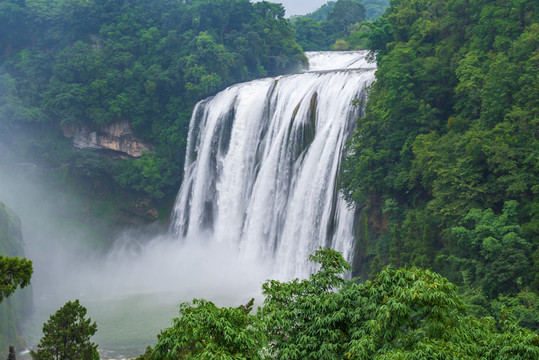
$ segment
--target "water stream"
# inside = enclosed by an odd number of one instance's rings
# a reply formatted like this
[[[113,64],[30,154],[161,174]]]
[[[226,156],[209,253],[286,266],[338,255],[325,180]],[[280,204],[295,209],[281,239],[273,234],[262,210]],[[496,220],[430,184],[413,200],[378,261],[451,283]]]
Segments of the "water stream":
[[[336,181],[345,141],[350,135],[366,97],[366,89],[374,80],[374,67],[365,60],[366,52],[308,53],[314,71],[299,74],[262,79],[229,87],[215,96],[199,103],[194,110],[188,140],[184,181],[177,198],[169,233],[149,240],[132,232],[126,233],[106,255],[87,247],[84,233],[64,220],[66,204],[58,201],[59,193],[43,187],[31,166],[0,168],[0,199],[21,216],[27,256],[33,260],[35,272],[33,278],[35,312],[25,325],[25,338],[30,348],[40,340],[42,323],[68,300],[79,299],[98,326],[98,333],[92,340],[98,344],[103,358],[117,359],[133,357],[144,352],[146,346],[155,342],[159,330],[169,326],[172,318],[177,315],[177,303],[203,297],[223,306],[238,306],[253,297],[260,299],[260,287],[269,278],[287,279],[306,276],[314,269],[305,259],[319,246],[330,246],[340,251],[351,261],[354,243],[353,230],[354,210],[347,207],[336,189]]]
[[[304,260],[320,246],[328,246],[342,252],[346,259],[351,260],[354,241],[353,231],[354,211],[345,204],[335,186],[344,145],[354,128],[355,121],[362,111],[368,87],[374,79],[374,68],[366,60],[366,52],[316,52],[307,54],[315,70],[299,74],[258,80],[233,86],[198,104],[193,112],[188,139],[184,181],[176,202],[172,225],[173,234],[186,242],[197,241],[202,233],[212,242],[229,244],[245,257],[270,264],[274,276],[283,279],[306,276],[313,271],[313,266]]]

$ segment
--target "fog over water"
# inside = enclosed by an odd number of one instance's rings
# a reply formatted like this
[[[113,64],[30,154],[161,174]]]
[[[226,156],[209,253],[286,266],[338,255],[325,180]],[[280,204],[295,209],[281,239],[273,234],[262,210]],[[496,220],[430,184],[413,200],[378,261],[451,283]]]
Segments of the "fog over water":
[[[26,256],[34,262],[34,273],[32,278],[35,312],[25,327],[25,339],[30,347],[40,341],[42,323],[67,301],[78,299],[88,310],[88,316],[97,322],[98,331],[93,341],[110,356],[133,356],[143,353],[146,346],[156,341],[156,336],[160,330],[170,326],[170,320],[177,315],[177,305],[181,302],[199,298],[211,300],[222,306],[237,306],[248,301],[252,297],[259,298],[261,284],[269,277],[263,266],[237,258],[236,254],[224,244],[208,245],[204,238],[186,245],[163,236],[145,237],[143,229],[126,231],[106,253],[89,246],[88,242],[91,234],[78,223],[72,224],[69,214],[78,204],[64,195],[60,189],[47,185],[42,176],[42,171],[30,164],[9,166],[0,165],[0,200],[7,204],[21,218]]]
[[[93,204],[72,196],[45,176],[47,171],[30,164],[3,165],[0,152],[0,198],[21,218],[26,254],[34,263],[33,287],[35,311],[24,327],[24,337],[30,347],[35,346],[41,337],[42,324],[67,301],[79,299],[91,318],[97,322],[98,331],[92,340],[98,344],[104,359],[132,357],[142,354],[147,345],[154,343],[159,331],[169,326],[179,303],[202,297],[221,306],[238,306],[246,303],[253,297],[261,302],[260,288],[267,279],[285,279],[308,276],[314,269],[305,259],[320,246],[331,246],[351,261],[354,241],[354,209],[347,207],[336,189],[336,179],[344,145],[361,110],[354,102],[365,102],[367,89],[374,79],[374,68],[366,60],[366,52],[344,53],[308,53],[313,71],[235,85],[200,103],[194,113],[190,127],[184,184],[179,192],[169,232],[163,233],[163,227],[132,228],[115,237],[112,245],[99,236],[99,225],[91,222]],[[89,219],[81,222],[81,215]]]

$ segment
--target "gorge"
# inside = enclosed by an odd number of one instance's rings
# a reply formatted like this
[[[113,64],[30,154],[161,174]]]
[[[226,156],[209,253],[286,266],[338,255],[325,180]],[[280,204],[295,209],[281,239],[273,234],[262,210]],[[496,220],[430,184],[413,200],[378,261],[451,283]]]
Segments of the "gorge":
[[[180,350],[179,358],[203,357],[308,359],[449,357],[456,358],[539,359],[539,126],[539,3],[522,0],[398,0],[333,0],[310,14],[285,18],[286,9],[275,1],[231,0],[76,1],[6,0],[0,4],[0,194],[0,253],[32,260],[31,286],[0,301],[0,357],[6,358],[10,344],[16,346],[18,359],[27,360],[48,332],[41,327],[63,305],[78,299],[98,328],[91,340],[98,345],[101,360],[151,360],[176,357],[170,346]]]
[[[331,246],[343,252],[350,261],[352,255],[354,210],[347,207],[336,189],[336,178],[345,142],[362,110],[367,88],[374,79],[374,66],[366,62],[366,52],[348,53],[309,53],[313,70],[300,74],[262,79],[233,86],[198,104],[193,114],[188,143],[185,179],[177,199],[168,233],[150,240],[137,229],[126,233],[107,254],[95,253],[77,241],[77,234],[69,230],[61,237],[49,231],[45,239],[43,235],[27,236],[27,254],[34,259],[36,276],[33,282],[36,312],[26,328],[25,339],[30,346],[38,342],[41,325],[52,312],[68,300],[79,298],[98,325],[98,332],[94,340],[103,350],[102,356],[113,358],[140,354],[175,314],[178,302],[204,297],[222,304],[243,303],[252,297],[259,297],[261,284],[269,278],[303,277],[313,270],[305,261],[306,255],[320,246]],[[34,207],[29,219],[25,219],[25,210],[16,208],[24,225],[35,221],[39,207]],[[9,204],[21,199],[12,186],[8,193],[1,194]],[[55,203],[39,198],[25,203]]]

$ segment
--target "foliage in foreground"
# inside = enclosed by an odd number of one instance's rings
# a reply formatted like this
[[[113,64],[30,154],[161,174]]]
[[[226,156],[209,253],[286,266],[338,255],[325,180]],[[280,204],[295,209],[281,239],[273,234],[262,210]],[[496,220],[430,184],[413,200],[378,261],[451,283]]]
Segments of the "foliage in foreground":
[[[10,296],[18,287],[23,288],[30,284],[30,279],[33,272],[32,261],[25,258],[11,257],[0,255],[0,303],[5,298]]]
[[[488,317],[478,318],[468,315],[466,306],[459,296],[456,286],[443,277],[429,270],[384,268],[373,280],[362,283],[343,280],[342,276],[350,267],[339,252],[329,249],[321,249],[309,258],[320,265],[320,270],[308,279],[287,282],[269,281],[263,286],[264,303],[256,315],[249,315],[250,305],[243,309],[219,308],[205,300],[196,300],[191,304],[181,304],[180,317],[174,320],[174,325],[160,333],[154,349],[150,348],[138,359],[258,359],[262,358],[283,359],[455,359],[475,358],[492,359],[536,359],[539,355],[539,336],[530,330],[518,327],[510,313],[504,310],[499,321]]]
[[[91,318],[85,319],[87,309],[80,304],[78,299],[73,302],[69,301],[54,314],[50,316],[50,318],[43,326],[43,336],[40,342],[37,346],[37,351],[31,351],[30,354],[34,360],[99,360],[99,355],[97,351],[97,345],[91,342],[90,339],[97,331],[97,327],[96,323],[91,323]]]
[[[231,359],[262,359],[260,346],[264,343],[264,336],[261,331],[261,323],[259,318],[250,314],[253,306],[254,298],[247,305],[236,308],[219,308],[211,302],[203,299],[199,300],[195,299],[192,304],[186,303],[179,304],[180,317],[173,319],[173,326],[163,331],[160,335],[154,351],[156,358],[173,359],[179,358],[224,360]]]
[[[3,252],[0,255],[0,302],[11,295],[18,287],[23,288],[29,285],[33,270],[32,261],[25,258],[14,256],[7,256],[3,254],[15,255],[23,253],[22,248],[22,240],[20,220],[3,202],[0,202],[0,250]]]

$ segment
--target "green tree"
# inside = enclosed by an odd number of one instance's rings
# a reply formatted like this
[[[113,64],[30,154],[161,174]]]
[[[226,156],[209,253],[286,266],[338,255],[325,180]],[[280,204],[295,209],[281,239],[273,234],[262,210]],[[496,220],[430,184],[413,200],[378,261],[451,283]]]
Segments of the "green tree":
[[[5,298],[9,297],[19,286],[23,288],[29,285],[32,273],[33,273],[32,261],[24,258],[14,257],[8,257],[0,254],[0,303]]]
[[[322,248],[309,256],[309,260],[315,262],[320,265],[320,270],[305,280],[296,279],[289,282],[280,282],[272,279],[264,284],[262,292],[265,297],[264,305],[260,315],[264,321],[264,332],[268,335],[271,346],[270,350],[273,356],[278,359],[342,359],[347,347],[347,343],[350,339],[348,311],[353,304],[347,302],[352,299],[345,299],[341,290],[345,287],[346,283],[342,277],[345,272],[351,269],[340,253],[328,248]]]
[[[73,160],[66,162],[57,158],[60,154],[51,150],[57,146],[44,140],[61,136],[60,128],[84,127],[94,131],[107,124],[128,121],[137,137],[157,149],[152,156],[155,162],[144,160],[145,166],[134,159],[118,166],[129,176],[116,176],[117,172],[102,173],[100,181],[104,188],[112,189],[118,185],[132,192],[144,192],[157,201],[164,198],[163,194],[176,191],[180,181],[184,150],[191,110],[196,102],[234,83],[264,76],[299,70],[306,60],[296,40],[291,25],[284,17],[284,9],[281,5],[267,2],[252,3],[248,0],[206,0],[184,1],[155,0],[149,3],[137,0],[113,1],[36,1],[4,0],[0,2],[0,90],[0,138],[16,150],[16,156],[39,164],[46,156],[55,165],[73,165]],[[78,162],[74,167],[81,177],[93,170],[92,162]],[[72,149],[65,147],[61,152],[71,152],[71,159],[77,158]],[[139,173],[140,167],[148,170]]]
[[[221,88],[223,83],[230,83],[230,78],[231,68],[235,60],[232,54],[227,51],[224,45],[218,43],[206,32],[202,32],[193,39],[189,45],[189,55],[184,58],[185,66],[185,76],[187,96],[198,99],[208,96]]]
[[[146,354],[149,358],[160,359],[208,359],[222,360],[237,359],[254,360],[263,358],[263,348],[267,344],[264,334],[261,330],[260,321],[256,316],[250,314],[254,300],[250,301],[247,305],[236,308],[219,308],[209,301],[195,299],[192,304],[186,303],[180,304],[179,309],[180,317],[173,319],[173,326],[162,331],[158,336],[158,340],[154,348],[153,355],[148,354],[150,350]]]
[[[165,192],[172,184],[170,183],[176,180],[174,175],[179,176],[176,168],[168,166],[166,161],[158,156],[155,152],[144,152],[141,157],[133,160],[121,160],[113,164],[112,172],[115,180],[121,187],[134,189],[144,193],[156,199],[160,199],[165,196]]]
[[[324,49],[328,46],[327,42],[328,34],[323,30],[322,22],[313,20],[312,18],[305,17],[295,18],[293,24],[296,34],[296,38],[298,42],[304,50],[309,51],[313,51],[317,50]]]
[[[390,2],[389,0],[361,0],[360,2],[364,5],[366,12],[366,20],[370,21],[374,21],[382,16],[388,6],[389,6]]]
[[[78,299],[74,301],[69,301],[54,314],[50,316],[49,320],[43,325],[43,336],[37,346],[37,351],[31,351],[30,353],[33,359],[38,360],[98,360],[99,356],[96,345],[89,340],[97,332],[97,326],[95,322],[91,324],[91,318],[85,319],[87,309],[80,304]]]
[[[376,265],[385,264],[431,267],[461,286],[469,279],[475,292],[480,288],[491,299],[499,294],[512,296],[528,286],[537,294],[537,281],[524,274],[535,274],[539,222],[537,181],[539,173],[535,132],[538,116],[538,38],[539,30],[538,3],[521,0],[500,1],[484,0],[471,1],[455,0],[394,0],[383,16],[371,24],[366,43],[377,57],[377,82],[372,86],[364,117],[358,120],[356,131],[348,145],[348,154],[342,164],[340,184],[346,198],[366,210],[369,251],[362,252],[357,260],[365,268],[376,259]],[[493,222],[503,213],[504,204],[515,200],[519,206],[515,216],[519,225],[518,239],[528,244],[526,248],[512,245],[501,251],[496,244],[504,242],[500,236],[480,247],[468,248],[466,255],[451,229],[463,226],[471,232],[474,225],[465,220],[472,209],[482,214],[490,208]],[[383,212],[387,201],[395,202],[394,211]],[[506,271],[495,270],[497,265]],[[498,225],[483,223],[485,227]],[[378,229],[375,224],[386,224]]]
[[[30,35],[28,29],[28,23],[25,10],[26,5],[24,1],[2,1],[0,4],[0,33],[2,33],[2,37],[0,40],[0,59],[5,55],[28,44]]]
[[[218,308],[211,302],[204,300],[194,300],[192,304],[184,303],[180,305],[180,317],[173,320],[173,326],[161,332],[154,349],[150,348],[138,360],[177,359],[335,359],[474,359],[478,358],[499,359],[535,359],[539,354],[539,335],[529,330],[518,327],[510,311],[503,309],[497,319],[470,316],[456,286],[435,272],[414,267],[397,269],[386,267],[369,281],[345,280],[342,276],[351,269],[340,253],[331,249],[321,248],[308,258],[317,263],[320,269],[307,279],[284,282],[273,280],[267,281],[263,286],[264,303],[256,315],[250,315],[252,302],[239,308]],[[534,297],[523,296],[525,302],[534,301]]]
[[[461,226],[451,228],[452,234],[458,242],[458,246],[461,250],[459,254],[468,262],[467,271],[474,276],[487,296],[494,297],[501,293],[508,294],[514,294],[521,290],[519,284],[523,284],[523,277],[529,276],[527,271],[530,267],[531,245],[522,237],[522,231],[517,218],[517,210],[518,202],[510,201],[505,203],[502,215],[497,215],[490,209],[483,211],[479,209],[471,209],[464,220],[467,227]]]
[[[325,4],[324,4],[318,9],[313,12],[308,14],[303,17],[312,19],[316,21],[323,21],[327,20],[327,17],[330,12],[334,9],[336,1],[329,1]]]
[[[377,47],[387,28],[383,28],[379,22],[380,17],[389,4],[389,0],[376,0],[342,1],[330,1],[314,12],[303,16],[292,17],[291,21],[296,33],[296,39],[303,49],[311,51],[329,50],[330,46],[332,50],[348,50],[369,49],[380,53],[381,49]],[[385,41],[382,45],[385,51]],[[374,29],[371,40],[369,40]],[[362,5],[364,9],[360,10]]]
[[[336,3],[334,8],[327,16],[328,21],[340,32],[344,35],[348,35],[351,31],[351,26],[357,23],[362,23],[365,19],[365,7],[359,2],[355,0],[338,0]]]
[[[539,355],[539,336],[531,331],[517,327],[509,313],[502,314],[499,322],[500,332],[491,318],[476,318],[466,314],[466,307],[459,295],[457,287],[445,278],[431,271],[414,268],[404,269],[385,268],[370,281],[360,283],[342,280],[342,275],[350,268],[340,253],[330,249],[319,249],[310,259],[320,264],[321,269],[307,280],[294,280],[290,282],[268,281],[262,289],[266,298],[260,314],[265,322],[264,332],[268,334],[272,356],[279,359],[376,359],[481,358],[485,356],[498,359],[533,359]]]
[[[32,309],[32,291],[29,285],[33,270],[32,261],[22,257],[24,256],[22,233],[20,219],[5,204],[0,201],[0,321],[1,325],[0,342],[0,356],[5,356],[9,346],[21,347],[25,342],[21,337],[21,324],[26,313]],[[20,287],[23,290],[16,290]]]

